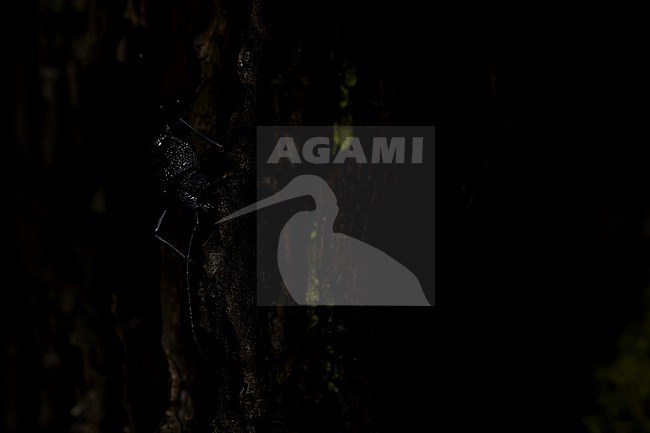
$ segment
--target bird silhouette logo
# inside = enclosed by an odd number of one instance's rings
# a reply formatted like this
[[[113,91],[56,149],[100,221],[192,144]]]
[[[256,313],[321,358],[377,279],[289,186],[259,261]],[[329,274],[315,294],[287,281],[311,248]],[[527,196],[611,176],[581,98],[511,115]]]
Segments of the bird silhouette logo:
[[[333,225],[338,214],[337,197],[324,179],[315,175],[302,175],[296,177],[277,193],[241,209],[219,220],[218,225],[238,217],[298,197],[311,196],[316,204],[315,210],[298,212],[290,218],[281,231],[277,251],[277,265],[287,290],[295,302],[300,305],[348,305],[427,306],[431,305],[425,297],[418,278],[407,268],[384,252],[373,246],[345,234],[334,232]]]

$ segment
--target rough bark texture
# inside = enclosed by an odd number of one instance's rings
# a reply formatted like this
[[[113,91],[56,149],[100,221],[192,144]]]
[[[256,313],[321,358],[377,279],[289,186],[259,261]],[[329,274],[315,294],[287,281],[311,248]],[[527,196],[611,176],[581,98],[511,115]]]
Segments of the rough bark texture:
[[[376,359],[380,351],[414,346],[398,337],[400,330],[390,328],[410,315],[386,317],[379,312],[322,308],[260,308],[255,305],[255,219],[242,217],[226,225],[213,226],[214,216],[203,218],[194,238],[188,280],[183,259],[151,236],[162,209],[170,208],[161,232],[170,242],[186,250],[195,216],[160,199],[147,155],[159,104],[179,99],[187,106],[186,118],[192,125],[225,146],[224,152],[198,140],[193,141],[207,175],[217,178],[227,175],[215,197],[216,215],[223,216],[255,200],[255,126],[265,124],[312,124],[387,123],[397,81],[390,78],[395,71],[379,58],[389,40],[376,21],[370,35],[355,32],[353,24],[365,19],[365,10],[346,9],[343,3],[273,5],[264,1],[158,2],[144,0],[90,1],[36,1],[17,4],[12,34],[15,116],[16,200],[21,285],[29,290],[13,295],[21,309],[9,316],[31,321],[30,326],[10,335],[4,359],[7,367],[3,431],[146,432],[360,431],[392,429],[389,416],[372,419],[371,410],[380,415],[400,400],[401,379],[383,380],[385,368],[401,356]],[[371,178],[350,192],[363,204],[376,180]],[[361,212],[347,231],[361,239],[368,226]],[[340,186],[358,175],[348,169],[329,181]],[[388,24],[390,12],[369,10],[372,17]],[[386,383],[391,392],[371,388],[371,382]],[[23,385],[32,372],[38,372],[30,390]],[[398,46],[390,46],[391,56],[406,56]],[[378,44],[368,51],[367,42],[376,39]]]
[[[404,2],[225,0],[27,0],[2,3],[2,103],[3,211],[13,221],[3,233],[6,257],[0,308],[3,350],[0,360],[0,432],[208,432],[402,432],[432,430],[442,417],[440,431],[529,430],[611,432],[648,431],[648,271],[650,239],[647,127],[648,76],[645,11],[625,3],[573,1],[540,5],[521,2],[433,2],[425,11]],[[253,149],[255,125],[433,124],[437,126],[438,269],[444,309],[255,308],[254,304],[254,226],[247,216],[217,227],[204,217],[195,236],[187,288],[185,261],[152,237],[162,209],[170,208],[162,234],[182,250],[187,249],[195,217],[161,198],[151,172],[148,150],[159,104],[177,99],[187,106],[187,121],[227,147],[224,152],[194,139],[204,171],[216,179],[229,174],[214,201],[219,217],[255,200]],[[345,167],[328,178],[330,185],[361,208],[378,210],[390,181],[379,169],[349,188],[358,173]],[[362,240],[378,229],[356,208],[341,208],[344,232]],[[405,243],[427,221],[415,221],[382,234]],[[397,192],[405,201],[419,191]]]

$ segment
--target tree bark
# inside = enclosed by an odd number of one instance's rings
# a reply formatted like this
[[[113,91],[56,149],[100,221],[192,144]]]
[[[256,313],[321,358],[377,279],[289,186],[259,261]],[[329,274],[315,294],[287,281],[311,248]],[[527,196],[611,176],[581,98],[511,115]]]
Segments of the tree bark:
[[[146,432],[367,431],[382,423],[369,417],[372,410],[382,413],[401,393],[372,402],[370,383],[383,381],[384,371],[410,343],[401,337],[398,324],[416,319],[402,312],[391,315],[356,309],[256,307],[256,230],[253,218],[241,218],[223,226],[203,217],[194,238],[188,280],[183,259],[153,238],[153,230],[165,203],[155,199],[157,188],[148,175],[151,169],[147,154],[158,104],[179,99],[188,107],[185,120],[226,147],[224,152],[198,140],[192,141],[207,175],[224,179],[215,198],[215,215],[224,216],[256,200],[256,126],[268,124],[311,125],[389,124],[399,81],[379,56],[389,40],[378,21],[371,35],[354,32],[355,23],[367,21],[366,10],[346,9],[344,2],[307,5],[295,0],[281,6],[261,0],[174,3],[170,1],[128,0],[112,2],[92,0],[72,3],[30,2],[21,17],[38,17],[34,33],[20,30],[14,74],[20,77],[16,91],[17,118],[46,126],[42,135],[21,122],[14,126],[19,160],[30,169],[18,172],[20,195],[39,194],[29,182],[34,173],[45,186],[45,197],[17,203],[27,218],[17,232],[23,278],[33,290],[33,313],[50,320],[15,334],[10,346],[9,371],[23,378],[39,367],[20,368],[20,361],[33,351],[49,366],[30,392],[21,398],[19,381],[10,382],[8,407],[17,407],[6,424],[8,431]],[[195,218],[190,211],[171,207],[164,223],[165,237],[181,249],[187,248]],[[378,171],[347,193],[366,206],[369,194],[388,181]],[[372,226],[361,213],[344,229],[360,239]],[[359,176],[354,170],[342,170],[328,179],[343,190],[346,182]],[[377,353],[394,343],[393,358],[377,359]],[[371,12],[386,23],[392,19],[388,10]],[[19,295],[17,304],[30,305],[28,295]],[[39,394],[41,405],[31,402],[32,394]],[[38,53],[34,60],[25,53]]]

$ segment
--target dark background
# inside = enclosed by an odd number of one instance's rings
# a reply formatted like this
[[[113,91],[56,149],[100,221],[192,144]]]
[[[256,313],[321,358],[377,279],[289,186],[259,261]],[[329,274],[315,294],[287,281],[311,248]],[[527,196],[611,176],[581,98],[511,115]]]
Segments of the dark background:
[[[411,431],[425,428],[459,432],[474,429],[615,432],[649,432],[650,402],[648,288],[650,221],[647,36],[641,8],[622,3],[574,1],[525,6],[503,2],[432,4],[337,2],[125,1],[2,2],[2,132],[6,275],[1,303],[3,355],[0,406],[2,432],[225,431]],[[153,240],[152,230],[165,204],[150,173],[147,155],[158,104],[179,98],[188,103],[189,121],[212,137],[233,146],[225,156],[195,142],[206,172],[215,176],[227,170],[246,174],[250,132],[256,124],[427,124],[436,126],[436,308],[426,309],[322,309],[254,310],[234,295],[238,287],[197,274],[196,311],[207,311],[212,294],[219,309],[197,316],[202,356],[192,338],[182,277],[184,263]],[[185,243],[192,218],[177,208],[168,228],[172,240]],[[205,237],[198,259],[209,263],[212,244]],[[207,58],[195,42],[216,22],[213,32],[203,39]],[[248,356],[243,343],[256,342],[254,354]]]

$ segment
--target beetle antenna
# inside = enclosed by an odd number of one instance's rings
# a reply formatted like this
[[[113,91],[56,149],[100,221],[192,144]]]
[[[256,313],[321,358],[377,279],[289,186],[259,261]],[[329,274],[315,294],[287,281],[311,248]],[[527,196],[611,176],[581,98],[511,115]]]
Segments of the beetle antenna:
[[[183,124],[199,137],[206,142],[217,146],[222,149],[223,147],[222,145],[209,138],[194,128],[187,122],[184,119],[180,118],[180,122]]]
[[[192,335],[197,348],[202,357],[203,356],[203,352],[197,338],[194,323],[193,313],[191,292],[190,285],[190,261],[189,257],[190,257],[193,240],[196,231],[199,224],[199,218],[198,213],[195,214],[196,220],[192,232],[190,236],[186,258],[186,268],[185,272],[186,280],[186,286],[189,310],[189,320],[190,322]]]

